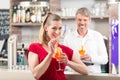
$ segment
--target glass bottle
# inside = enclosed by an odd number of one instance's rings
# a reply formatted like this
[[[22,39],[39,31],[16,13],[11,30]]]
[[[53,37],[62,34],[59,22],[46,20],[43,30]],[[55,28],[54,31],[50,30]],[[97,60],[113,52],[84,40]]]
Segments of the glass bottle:
[[[41,11],[39,7],[37,9],[37,15],[36,19],[38,23],[41,23]]]
[[[36,21],[36,14],[35,7],[33,7],[31,13],[31,17],[30,15],[31,22],[35,23]]]
[[[25,17],[26,15],[25,21],[26,23],[30,22],[30,9],[28,8],[27,8],[26,13]]]
[[[21,11],[20,13],[21,9],[20,11],[20,5],[18,5],[17,8],[17,22],[20,23],[20,17]]]
[[[17,14],[16,11],[17,9],[15,5],[13,8],[13,16],[12,14],[13,18],[13,23],[16,23]]]
[[[21,11],[21,15],[20,19],[21,23],[25,23],[25,9],[22,5],[20,9]]]

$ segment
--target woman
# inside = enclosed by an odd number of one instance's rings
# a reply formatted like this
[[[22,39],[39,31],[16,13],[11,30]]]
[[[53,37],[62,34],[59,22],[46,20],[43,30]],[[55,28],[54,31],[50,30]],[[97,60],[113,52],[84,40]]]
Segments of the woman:
[[[70,66],[72,68],[78,72],[82,74],[88,74],[88,69],[85,64],[81,62],[82,61],[76,59],[73,55],[73,50],[65,46],[58,43],[58,39],[61,33],[62,27],[62,21],[60,17],[58,15],[54,14],[48,14],[46,18],[41,27],[40,35],[40,39],[39,43],[33,43],[29,46],[28,59],[28,63],[31,71],[34,77],[38,80],[66,80],[64,73],[64,70],[58,71],[57,70],[59,67],[58,63],[60,62],[58,61],[52,56],[55,55],[56,51],[56,44],[58,44],[58,48],[59,46],[61,50],[63,55],[60,57],[58,58],[61,58],[60,63],[61,61],[60,65],[62,69],[65,69],[66,64]]]

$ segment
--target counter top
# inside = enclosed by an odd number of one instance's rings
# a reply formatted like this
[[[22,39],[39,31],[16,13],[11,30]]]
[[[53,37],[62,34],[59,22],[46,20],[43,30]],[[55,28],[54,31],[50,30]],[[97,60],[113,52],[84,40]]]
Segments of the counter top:
[[[4,69],[0,69],[0,80],[35,80],[34,77],[33,77],[31,72],[27,70],[12,70]]]
[[[120,75],[116,74],[117,75],[113,74],[104,74],[106,73],[98,74],[91,73],[88,75],[82,75],[78,73],[65,71],[65,74],[67,78],[67,80],[119,80],[120,79]],[[0,80],[35,80],[32,75],[32,73],[28,70],[12,70],[4,69],[0,69]]]
[[[118,74],[102,73],[91,73],[88,75],[82,75],[78,73],[70,72],[65,72],[67,79],[68,80],[119,80],[120,79],[120,75]]]

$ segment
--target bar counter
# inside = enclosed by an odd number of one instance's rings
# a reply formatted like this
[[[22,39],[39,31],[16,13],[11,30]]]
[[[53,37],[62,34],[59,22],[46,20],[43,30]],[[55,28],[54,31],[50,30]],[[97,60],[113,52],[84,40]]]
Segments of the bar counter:
[[[117,75],[113,74],[104,74],[106,73],[99,74],[95,74],[91,73],[88,75],[83,75],[76,73],[66,71],[65,74],[67,78],[67,80],[120,80],[120,75],[116,74]],[[4,69],[0,69],[0,80],[35,80],[32,75],[30,71],[28,70],[12,70]]]
[[[120,75],[116,74],[111,74],[109,73],[110,74],[106,73],[101,73],[99,74],[91,73],[88,75],[82,75],[78,73],[69,72],[65,72],[67,79],[68,80],[120,80]]]

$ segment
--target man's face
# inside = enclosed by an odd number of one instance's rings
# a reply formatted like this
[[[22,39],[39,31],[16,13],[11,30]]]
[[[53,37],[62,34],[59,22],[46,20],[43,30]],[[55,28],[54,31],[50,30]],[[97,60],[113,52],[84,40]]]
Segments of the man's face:
[[[90,18],[80,14],[77,14],[76,17],[76,21],[78,30],[82,32],[86,32],[88,29],[88,25],[89,25],[91,20],[90,19]]]

